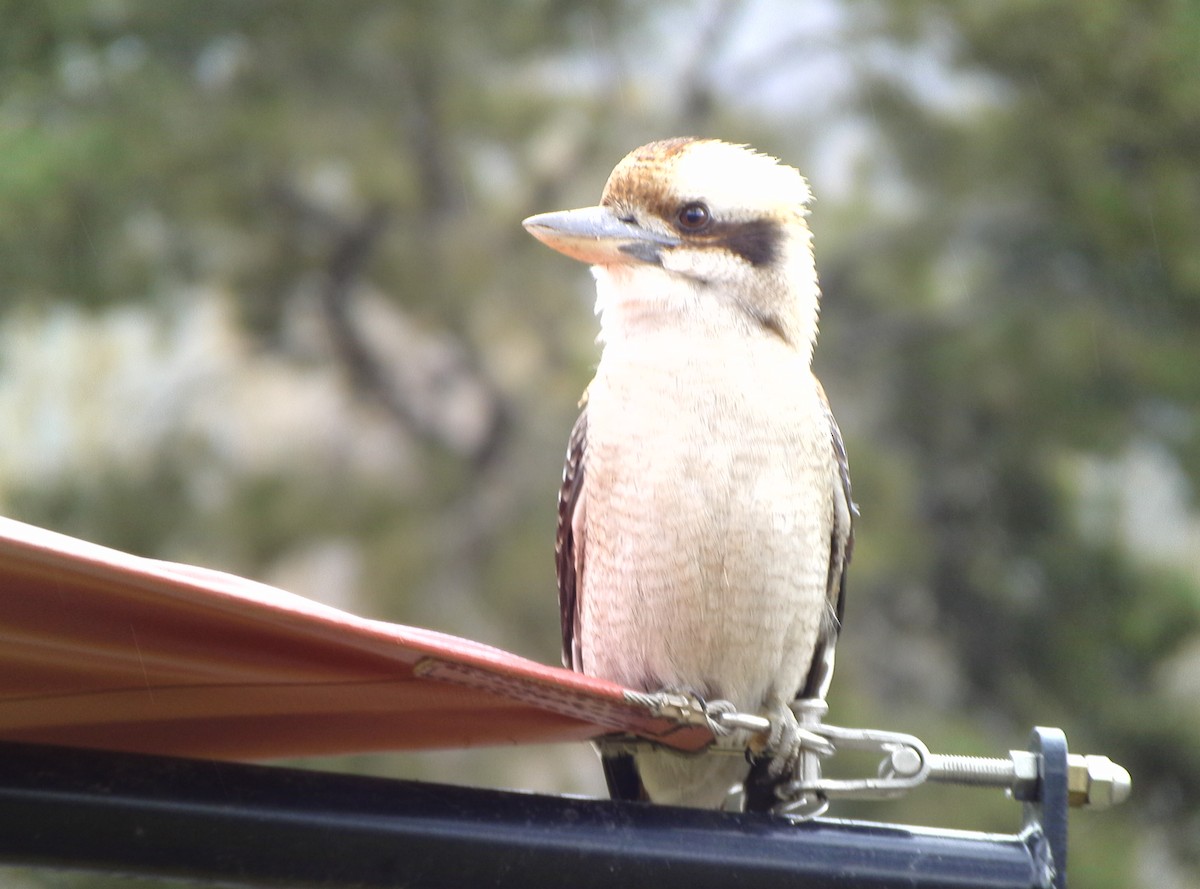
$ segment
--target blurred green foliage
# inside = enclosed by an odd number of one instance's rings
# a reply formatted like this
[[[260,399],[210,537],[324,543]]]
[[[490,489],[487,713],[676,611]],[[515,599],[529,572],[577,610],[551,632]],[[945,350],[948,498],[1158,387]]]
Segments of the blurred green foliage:
[[[1049,4],[906,3],[864,8],[864,32],[911,49],[937,34],[948,65],[981,78],[986,96],[976,112],[932,111],[902,80],[881,71],[865,87],[888,153],[911,185],[916,204],[899,224],[875,222],[852,234],[833,271],[842,290],[882,329],[896,312],[908,315],[887,379],[893,410],[881,426],[911,454],[921,489],[918,514],[932,527],[930,561],[920,572],[941,616],[953,623],[957,658],[975,691],[1027,719],[1057,719],[1081,737],[1099,739],[1133,763],[1146,793],[1175,792],[1191,802],[1180,810],[1179,837],[1190,844],[1200,783],[1194,744],[1164,745],[1163,731],[1178,703],[1162,697],[1163,663],[1193,644],[1198,624],[1195,552],[1185,548],[1171,565],[1086,528],[1073,463],[1109,457],[1148,440],[1167,452],[1183,471],[1182,501],[1194,504],[1200,386],[1196,221],[1200,203],[1200,73],[1191,62],[1200,36],[1200,17],[1190,4],[1063,3]],[[929,297],[946,288],[929,278],[954,268],[952,308]]]
[[[1200,163],[1200,14],[1193,3],[1164,1],[837,2],[829,36],[771,56],[795,15],[787,4],[723,2],[710,5],[461,0],[450,3],[1,1],[0,34],[0,331],[39,330],[49,344],[64,323],[155,330],[135,377],[164,387],[103,436],[108,373],[131,356],[111,346],[95,366],[72,354],[50,356],[96,385],[83,402],[99,415],[55,461],[25,454],[76,429],[64,390],[26,379],[15,346],[0,354],[0,411],[9,421],[0,451],[0,506],[9,515],[136,552],[228,568],[360,611],[471,636],[552,663],[559,647],[550,553],[561,451],[595,355],[587,273],[539,249],[517,225],[528,213],[592,202],[616,159],[648,139],[687,132],[753,142],[814,173],[816,250],[825,296],[818,366],[847,436],[861,520],[833,704],[836,721],[914,731],[938,751],[992,753],[1022,745],[1030,724],[1062,725],[1077,751],[1109,753],[1132,770],[1136,796],[1122,811],[1075,816],[1071,878],[1092,887],[1194,885],[1200,871],[1200,526],[1194,499],[1200,475]],[[600,779],[585,753],[512,752],[353,758],[336,766],[435,778],[597,792]],[[999,830],[1015,827],[1016,806],[987,794],[936,789],[898,803],[847,808],[840,814]],[[770,77],[785,79],[807,52],[850,74],[831,107],[763,107]],[[169,360],[200,328],[186,307],[205,299],[230,307],[231,329],[208,341],[193,380]],[[304,587],[326,552],[351,553],[350,581]],[[12,871],[29,885],[126,885],[120,880]],[[731,45],[747,32],[763,56],[739,78]],[[865,150],[820,141],[847,121],[868,134]],[[7,408],[23,385],[39,393],[35,407]],[[843,155],[842,189],[817,160]]]

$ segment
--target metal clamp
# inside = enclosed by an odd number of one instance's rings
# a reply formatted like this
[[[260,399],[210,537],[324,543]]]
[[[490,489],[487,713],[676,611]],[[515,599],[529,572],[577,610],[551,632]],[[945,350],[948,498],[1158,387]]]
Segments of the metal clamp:
[[[887,799],[901,796],[925,782],[1003,788],[1015,799],[1027,802],[1038,798],[1041,779],[1041,756],[1033,751],[1011,750],[1004,758],[933,754],[919,738],[905,733],[828,725],[819,721],[826,711],[825,702],[800,700],[792,708],[802,729],[827,740],[834,751],[830,754],[802,744],[796,778],[778,788],[784,814],[812,812],[817,801],[839,798],[864,799]],[[1124,802],[1130,796],[1132,784],[1128,771],[1105,756],[1072,754],[1067,757],[1068,802],[1071,807],[1105,809]],[[875,776],[855,778],[827,778],[822,775],[822,759],[844,751],[877,753],[881,756]]]
[[[797,723],[794,777],[779,787],[780,811],[792,817],[809,818],[825,810],[830,799],[889,799],[899,797],[927,782],[1005,789],[1015,800],[1036,801],[1042,779],[1040,753],[1011,749],[1005,757],[984,757],[931,753],[925,743],[914,735],[877,729],[849,728],[823,723],[828,707],[821,699],[800,699],[790,705]],[[726,701],[705,703],[685,693],[627,693],[627,699],[685,724],[707,724],[718,738],[709,752],[744,755],[748,738],[759,748],[772,731],[772,721],[760,715],[734,711]],[[1072,808],[1106,809],[1124,802],[1132,792],[1129,772],[1106,756],[1072,754],[1067,757],[1068,801]],[[823,775],[823,762],[841,752],[876,753],[880,757],[875,775],[853,778],[828,778]],[[646,742],[627,737],[607,739],[607,745],[635,747]]]

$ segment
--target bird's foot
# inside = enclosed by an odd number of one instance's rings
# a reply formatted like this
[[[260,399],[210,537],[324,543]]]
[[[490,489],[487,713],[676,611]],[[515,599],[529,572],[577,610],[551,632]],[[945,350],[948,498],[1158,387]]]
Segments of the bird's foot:
[[[827,739],[811,730],[812,726],[818,725],[826,709],[823,700],[797,700],[790,705],[782,703],[775,705],[768,714],[770,729],[766,739],[757,755],[768,760],[767,772],[770,777],[794,780],[803,778],[805,755],[828,756],[834,752],[834,747]]]

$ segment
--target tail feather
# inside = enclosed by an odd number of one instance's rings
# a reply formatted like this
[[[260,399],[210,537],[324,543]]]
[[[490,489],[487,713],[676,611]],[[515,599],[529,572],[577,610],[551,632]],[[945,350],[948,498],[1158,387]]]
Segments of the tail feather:
[[[601,754],[602,767],[611,799],[619,801],[639,801],[648,802],[649,798],[647,794],[632,754],[628,753],[618,753],[616,754]]]
[[[772,777],[768,771],[771,759],[763,757],[752,761],[749,773],[743,784],[744,811],[749,812],[769,812],[779,801],[775,792],[782,779],[778,777]]]

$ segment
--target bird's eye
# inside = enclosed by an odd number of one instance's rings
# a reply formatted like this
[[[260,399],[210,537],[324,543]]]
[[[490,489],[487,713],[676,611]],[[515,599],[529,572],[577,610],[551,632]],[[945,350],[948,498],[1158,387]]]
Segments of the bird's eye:
[[[711,213],[709,209],[704,203],[692,202],[683,206],[677,213],[677,221],[680,228],[686,231],[693,232],[699,231],[706,227],[711,220]]]

